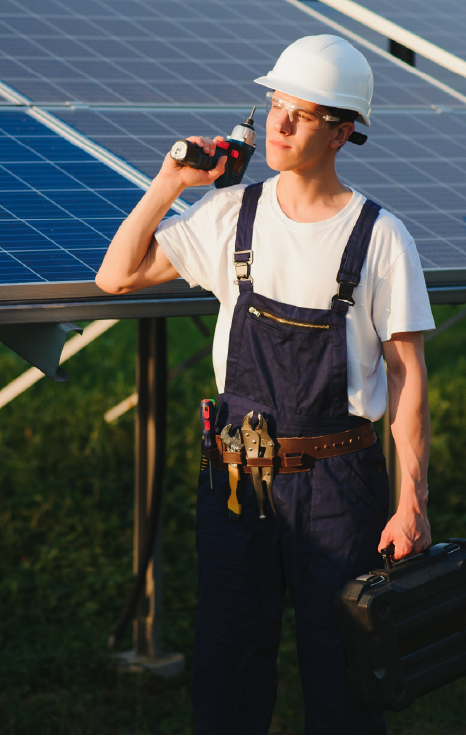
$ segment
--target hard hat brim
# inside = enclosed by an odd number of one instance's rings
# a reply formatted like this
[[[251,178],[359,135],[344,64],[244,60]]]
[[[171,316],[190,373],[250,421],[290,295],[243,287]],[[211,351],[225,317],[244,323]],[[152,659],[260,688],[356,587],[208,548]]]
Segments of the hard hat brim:
[[[362,105],[357,103],[354,97],[315,88],[309,87],[305,89],[291,83],[273,72],[269,72],[266,76],[259,77],[253,81],[262,86],[289,94],[303,100],[324,106],[328,106],[343,109],[353,110],[358,113],[357,122],[361,123],[368,127],[371,125],[370,118],[370,110],[366,113]]]

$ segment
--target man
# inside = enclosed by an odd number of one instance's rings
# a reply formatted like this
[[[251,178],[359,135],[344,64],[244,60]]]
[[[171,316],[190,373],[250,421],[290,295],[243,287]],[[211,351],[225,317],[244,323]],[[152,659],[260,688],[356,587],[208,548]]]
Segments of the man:
[[[276,662],[285,589],[289,588],[296,614],[297,643],[306,714],[306,733],[384,733],[383,713],[348,697],[343,649],[332,608],[333,595],[349,579],[380,565],[379,549],[394,543],[396,559],[424,550],[431,542],[426,512],[429,421],[422,331],[434,327],[415,243],[400,221],[339,181],[335,169],[336,154],[354,133],[354,120],[369,126],[373,80],[367,60],[347,42],[333,35],[301,38],[283,52],[273,71],[255,81],[267,87],[267,163],[280,174],[261,185],[241,185],[209,193],[182,215],[160,221],[185,187],[210,184],[224,171],[224,157],[210,173],[181,167],[167,156],[155,181],[113,239],[95,282],[108,293],[124,293],[181,277],[212,291],[221,302],[213,355],[219,393],[218,432],[227,424],[243,428],[244,453],[223,456],[215,463],[213,495],[207,473],[200,473],[197,524],[200,595],[195,648],[193,696],[198,733],[268,733],[276,694]],[[382,417],[386,406],[386,376],[381,353],[387,362],[391,423],[402,467],[401,504],[387,525],[388,481],[382,450],[370,422]],[[228,515],[229,477],[225,470],[234,460],[242,464],[243,502],[240,520],[233,524]],[[257,452],[262,416],[270,433],[263,457]],[[212,156],[216,142],[196,136],[191,139]]]

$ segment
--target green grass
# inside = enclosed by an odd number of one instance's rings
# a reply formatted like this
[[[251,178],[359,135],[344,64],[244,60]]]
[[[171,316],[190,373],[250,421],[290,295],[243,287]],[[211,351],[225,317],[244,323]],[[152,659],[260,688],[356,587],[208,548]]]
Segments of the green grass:
[[[146,674],[120,674],[105,645],[131,584],[134,438],[134,410],[107,426],[103,413],[135,390],[136,323],[129,321],[118,324],[68,362],[69,384],[55,384],[45,378],[0,411],[0,537],[0,732],[9,734],[194,733],[190,701],[190,677],[197,590],[194,530],[196,478],[199,465],[198,404],[202,396],[216,394],[211,361],[208,357],[173,380],[169,386],[168,443],[164,529],[163,634],[166,651],[183,651],[187,659],[186,673],[168,682]],[[466,500],[463,480],[466,476],[464,405],[466,398],[466,320],[427,345],[434,434],[430,475],[433,541],[466,534]],[[464,733],[465,678],[421,699],[405,713],[387,715],[390,733]],[[303,714],[294,637],[294,617],[289,603],[285,612],[279,663],[279,694],[271,732],[279,734],[303,733]],[[169,367],[173,367],[208,343],[188,318],[169,319]],[[29,366],[0,345],[0,388]],[[442,307],[435,310],[440,323],[458,308]],[[119,649],[131,648],[129,630]],[[213,332],[214,318],[206,318]]]

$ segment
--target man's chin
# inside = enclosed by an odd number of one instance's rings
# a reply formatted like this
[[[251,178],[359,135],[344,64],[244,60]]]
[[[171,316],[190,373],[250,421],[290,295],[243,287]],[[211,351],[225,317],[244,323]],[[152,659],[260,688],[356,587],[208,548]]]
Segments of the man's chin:
[[[266,160],[268,167],[273,170],[281,172],[290,170],[294,168],[294,162],[290,161],[290,156],[287,156],[286,153],[282,153],[274,151],[267,150],[266,156]]]

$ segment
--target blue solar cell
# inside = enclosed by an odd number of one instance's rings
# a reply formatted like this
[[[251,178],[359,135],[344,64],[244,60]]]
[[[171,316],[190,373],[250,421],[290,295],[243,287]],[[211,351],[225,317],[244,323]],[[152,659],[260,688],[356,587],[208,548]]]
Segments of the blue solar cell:
[[[120,190],[123,184],[121,175],[111,169],[103,163],[94,160],[87,162],[66,162],[60,163],[60,169],[66,172],[76,180],[87,186],[95,190],[103,188],[107,189],[112,188]],[[125,187],[127,189],[135,189],[140,192],[139,188],[127,181]]]
[[[114,217],[124,213],[121,209],[116,207],[97,194],[91,191],[82,189],[84,190],[67,190],[50,193],[56,203],[65,209],[66,212],[79,218],[106,217]]]
[[[5,220],[11,220],[12,218],[12,214],[2,207],[0,207],[0,219]]]
[[[107,250],[106,246],[105,248],[94,248],[79,248],[72,251],[74,255],[95,271],[97,271],[101,264]]]
[[[40,253],[21,253],[21,262],[47,281],[65,281],[92,280],[95,276],[95,269],[91,269],[77,258],[63,250],[56,250],[56,251]]]
[[[7,134],[12,136],[39,135],[44,135],[46,130],[43,125],[26,113],[13,111],[2,111],[0,119],[0,133]]]
[[[112,224],[110,229],[111,233],[110,237],[106,237],[101,226],[94,227],[95,220],[92,220],[92,224],[87,224],[80,220],[74,219],[72,220],[50,221],[34,221],[33,225],[36,230],[43,235],[67,250],[72,251],[78,247],[108,247],[109,241],[120,224],[121,219],[115,220],[109,220]]]
[[[22,219],[26,218],[29,220],[48,217],[53,218],[67,217],[66,213],[45,196],[35,191],[26,191],[22,192],[2,192],[1,197],[2,207],[12,215]]]
[[[30,147],[20,144],[10,137],[4,136],[0,138],[0,162],[16,162],[31,161],[33,162],[42,160]]]
[[[101,233],[107,237],[109,241],[111,240],[118,229],[124,217],[118,218],[120,219],[110,218],[106,219],[94,218],[88,221],[91,226]]]
[[[80,187],[80,182],[73,178],[56,166],[49,163],[42,162],[33,164],[10,164],[7,169],[18,178],[18,184],[23,182],[40,191],[44,191],[56,189],[76,189]],[[7,186],[2,187],[0,178],[0,188],[11,188]]]
[[[23,222],[16,220],[17,221],[3,222],[0,231],[0,248],[8,252],[41,250],[54,248],[58,249],[59,245],[55,244],[54,241],[37,232],[34,228]]]
[[[125,212],[125,214],[129,214],[139,201],[143,195],[143,191],[141,189],[125,190],[114,190],[100,189],[99,194],[114,205]]]
[[[83,150],[53,132],[24,113],[0,110],[0,217],[2,224],[0,231],[0,284],[93,281],[110,241],[124,218],[142,196],[142,190]]]
[[[4,168],[0,166],[0,190],[28,190],[29,188],[27,184],[9,173]],[[9,167],[11,171],[11,166],[9,166]]]
[[[85,151],[77,147],[72,145],[66,140],[55,134],[39,136],[32,137],[30,136],[21,136],[18,140],[25,146],[33,150],[48,160],[56,162],[63,161],[93,161],[94,159]]]
[[[16,284],[36,282],[42,282],[45,280],[30,269],[29,269],[18,260],[12,256],[4,252],[0,251],[0,284]]]

